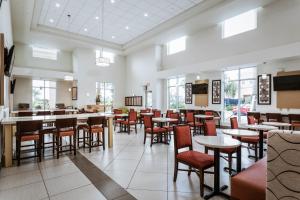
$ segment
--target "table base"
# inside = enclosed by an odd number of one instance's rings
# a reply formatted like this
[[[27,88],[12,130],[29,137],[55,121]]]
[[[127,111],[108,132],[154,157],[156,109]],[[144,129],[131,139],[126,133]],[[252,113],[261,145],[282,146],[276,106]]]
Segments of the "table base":
[[[229,187],[227,185],[223,185],[218,191],[215,191],[215,190],[208,194],[204,196],[204,199],[206,200],[212,198],[213,196],[220,195],[228,199],[230,199],[230,196],[227,194],[223,192],[221,192],[225,190]]]

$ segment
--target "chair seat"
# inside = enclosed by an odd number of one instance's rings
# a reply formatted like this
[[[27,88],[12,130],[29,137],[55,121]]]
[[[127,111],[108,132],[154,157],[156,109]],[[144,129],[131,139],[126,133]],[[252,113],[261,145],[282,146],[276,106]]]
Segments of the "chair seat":
[[[153,128],[153,132],[154,134],[165,133],[167,130],[165,128],[155,127]],[[147,128],[145,131],[147,132],[145,133],[152,133],[152,129],[151,128]]]
[[[196,123],[192,122],[189,122],[188,125],[193,126],[203,126],[203,123],[199,122],[194,122]]]
[[[115,123],[121,123],[125,121],[126,120],[121,119],[117,119],[116,121],[115,119]]]
[[[173,126],[164,126],[162,127],[169,131],[173,131]]]
[[[91,128],[91,132],[94,133],[98,133],[103,132],[103,127],[99,126],[92,126]],[[90,132],[90,130],[89,126],[85,127],[84,130],[88,132],[89,130]]]
[[[180,163],[181,162],[182,162],[195,168],[200,169],[206,169],[212,167],[214,164],[214,160],[213,156],[203,153],[195,151],[185,151],[185,152],[178,153],[176,157]]]
[[[73,129],[71,128],[66,128],[62,129],[59,129],[61,130],[57,133],[55,134],[58,134],[59,137],[69,136],[73,136],[75,134]]]
[[[235,148],[224,148],[220,149],[221,154],[222,153],[231,154],[236,152],[238,150]]]
[[[39,134],[32,134],[30,135],[25,135],[21,136],[21,141],[28,141],[39,140],[40,136],[39,138]]]
[[[241,140],[241,142],[255,144],[259,142],[259,137],[242,137]]]
[[[130,124],[131,125],[135,125],[136,123],[136,121],[124,121],[120,123],[127,125]]]
[[[89,126],[88,125],[87,123],[82,123],[78,124],[77,122],[77,129],[83,129]]]

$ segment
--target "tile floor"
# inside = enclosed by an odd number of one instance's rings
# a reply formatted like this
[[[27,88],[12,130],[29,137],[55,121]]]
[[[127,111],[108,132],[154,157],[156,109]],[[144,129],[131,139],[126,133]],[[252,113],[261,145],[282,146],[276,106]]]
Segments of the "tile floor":
[[[174,160],[173,139],[170,145],[160,144],[154,144],[151,149],[149,139],[144,146],[143,142],[143,128],[138,128],[138,135],[133,132],[129,135],[125,133],[114,133],[114,147],[110,149],[108,148],[104,151],[100,148],[93,149],[92,153],[88,153],[88,150],[80,149],[80,153],[122,187],[137,199],[146,200],[186,200],[201,199],[199,193],[199,178],[193,173],[189,178],[186,172],[179,172],[176,184],[173,181]],[[65,199],[83,199],[88,200],[96,199],[100,200],[106,198],[79,169],[71,160],[72,156],[64,155],[58,160],[48,155],[41,163],[37,163],[30,160],[23,162],[20,167],[4,168],[0,171],[0,200],[18,200]],[[254,161],[247,158],[247,150],[243,149],[242,167],[249,167]],[[229,174],[221,170],[221,184],[229,184]],[[206,184],[213,186],[213,175],[206,175],[205,180]],[[193,148],[203,152],[203,147],[195,143]],[[221,165],[224,166],[228,164],[221,159]],[[212,200],[222,199],[222,197],[214,197]],[[225,192],[230,193],[230,186]]]

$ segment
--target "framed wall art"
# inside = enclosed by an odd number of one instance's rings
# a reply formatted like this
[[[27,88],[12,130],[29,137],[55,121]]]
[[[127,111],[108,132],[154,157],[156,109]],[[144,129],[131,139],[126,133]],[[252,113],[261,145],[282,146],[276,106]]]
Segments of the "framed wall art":
[[[185,86],[185,104],[192,104],[192,83],[186,83]]]
[[[259,75],[257,81],[258,79],[257,87],[258,105],[270,105],[271,103],[271,74],[266,74],[264,75]]]
[[[212,104],[221,104],[221,80],[212,80]]]

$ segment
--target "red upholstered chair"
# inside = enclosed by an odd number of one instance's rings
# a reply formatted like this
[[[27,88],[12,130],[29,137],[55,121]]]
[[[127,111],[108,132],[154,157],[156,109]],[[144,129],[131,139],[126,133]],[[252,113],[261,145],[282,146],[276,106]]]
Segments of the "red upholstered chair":
[[[191,130],[190,126],[186,125],[179,125],[174,128],[174,138],[175,160],[175,164],[173,181],[176,182],[177,178],[178,171],[188,171],[188,175],[190,176],[191,172],[195,172],[199,177],[200,181],[200,193],[201,197],[203,197],[204,191],[204,176],[205,170],[214,166],[214,160],[213,156],[193,150],[192,141]],[[179,163],[189,166],[189,169],[179,169],[178,166]],[[185,151],[178,151],[182,149],[188,149]]]
[[[216,125],[214,121],[212,120],[209,120],[204,123],[205,131],[204,135],[207,136],[217,136]],[[222,148],[224,149],[220,149],[220,152],[228,155],[228,159],[222,156],[224,159],[228,161],[228,166],[229,174],[231,174],[232,170],[232,155],[237,152],[237,149],[235,148]],[[210,148],[205,148],[205,153],[207,153],[209,149]]]
[[[167,118],[170,118],[170,114],[173,113],[173,110],[167,110],[166,115]]]
[[[67,118],[65,119],[56,119],[55,124],[56,130],[55,135],[56,147],[57,159],[59,158],[59,154],[66,151],[73,151],[75,156],[76,154],[76,131],[77,119],[75,118]],[[63,145],[62,141],[64,137],[69,137],[69,144],[65,145]],[[73,143],[72,141],[73,138]]]
[[[133,111],[129,112],[129,114],[128,119],[120,123],[123,125],[127,127],[128,134],[130,134],[130,127],[133,126],[135,127],[135,133],[137,133],[137,113],[136,111]]]
[[[160,110],[157,110],[153,111],[153,115],[156,119],[157,118],[161,117],[161,111]]]
[[[135,111],[132,107],[131,109],[130,107],[129,112],[134,112]]]
[[[147,109],[143,109],[141,110],[140,111],[140,116],[139,114],[138,119],[141,127],[143,123],[143,121],[144,115],[143,117],[142,113],[147,113],[151,111]]]
[[[214,113],[211,111],[205,111],[205,115],[209,115],[214,116]]]
[[[41,160],[41,154],[42,136],[40,132],[42,129],[42,121],[17,121],[16,124],[16,151],[17,163],[18,167],[20,164],[20,160],[23,159],[29,158],[38,157],[39,163]],[[28,148],[30,146],[34,146],[34,149],[30,149],[36,152],[33,156],[21,157],[21,148],[23,147],[27,147]],[[22,142],[28,142],[33,140],[34,144],[24,145],[22,146]],[[28,151],[28,150],[29,149],[25,150]]]
[[[300,114],[290,114],[288,115],[289,117],[289,121],[291,125],[291,128],[294,130],[298,128],[300,128]]]
[[[248,145],[247,150],[248,148],[249,157],[254,157],[252,156],[250,154],[250,149],[253,150],[254,150],[255,154],[254,158],[255,158],[256,161],[258,159],[257,154],[257,146],[259,145],[257,145],[259,141],[259,137],[258,136],[256,137],[241,137],[240,140],[242,143],[247,143]],[[231,125],[231,129],[237,129],[239,128],[238,125],[237,117],[234,117],[230,118]],[[255,146],[252,148],[249,146],[251,145]],[[248,117],[250,117],[249,115]]]
[[[121,122],[124,122],[123,118],[120,116],[115,116],[114,119],[114,131],[116,129],[116,125],[118,124],[121,125]],[[115,109],[113,110],[114,114],[121,114],[124,112],[120,109]]]
[[[157,141],[159,136],[160,137],[162,133],[166,135],[167,131],[167,129],[159,127],[155,127],[153,122],[152,120],[152,116],[144,116],[144,145],[146,141],[147,134],[150,134],[151,136],[151,144],[150,146],[152,147],[153,141],[156,137]],[[166,137],[165,138],[166,140]]]
[[[102,146],[104,151],[105,149],[105,133],[106,119],[104,116],[101,116],[97,117],[89,117],[87,121],[88,126],[86,127],[84,127],[83,146],[88,145],[89,149],[89,152],[91,152],[91,148],[96,147]],[[95,140],[94,141],[94,136],[97,139]],[[87,139],[88,141],[85,140]],[[87,137],[86,135],[87,133]]]
[[[247,119],[248,125],[252,125],[257,123],[257,121],[254,116],[247,116]]]
[[[265,120],[263,120],[261,119],[261,115],[260,112],[247,112],[247,116],[253,116],[257,124],[259,124]]]
[[[193,135],[195,135],[197,130],[199,130],[201,135],[201,129],[203,127],[203,123],[196,121],[196,118],[194,116],[194,112],[187,112],[186,115],[186,121],[188,125],[192,128],[193,128]]]

